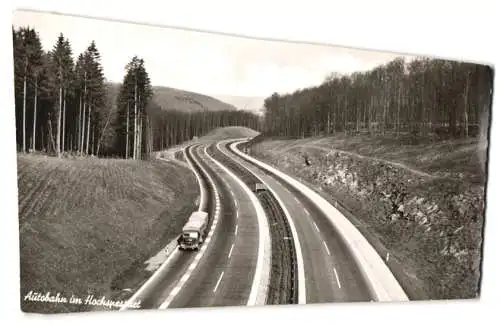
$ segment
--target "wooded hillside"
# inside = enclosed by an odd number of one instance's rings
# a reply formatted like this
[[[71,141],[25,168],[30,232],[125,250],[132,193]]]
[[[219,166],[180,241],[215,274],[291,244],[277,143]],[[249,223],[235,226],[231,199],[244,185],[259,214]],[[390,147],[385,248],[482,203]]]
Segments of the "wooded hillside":
[[[237,110],[234,106],[216,99],[212,97],[205,95],[188,91],[162,86],[153,86],[152,87],[153,94],[152,101],[153,101],[164,110],[176,110],[184,112],[195,112],[208,111]],[[107,84],[109,97],[114,100],[117,96],[119,92],[121,84],[110,82]]]
[[[493,70],[489,66],[438,59],[419,58],[407,63],[402,57],[365,72],[358,72],[347,75],[332,74],[320,85],[285,94],[274,93],[265,100],[265,135],[303,137],[333,134],[339,132],[381,134],[392,133],[396,135],[409,134],[414,136],[463,137],[486,135],[492,98],[493,80]]]
[[[149,158],[151,152],[161,150],[196,136],[200,136],[217,127],[234,126],[259,127],[259,116],[246,112],[236,111],[235,107],[205,95],[164,87],[152,87],[147,70],[147,62],[135,55],[125,67],[123,82],[118,85],[107,82],[96,43],[92,40],[84,52],[75,57],[69,39],[60,33],[52,50],[43,51],[39,34],[30,27],[12,28],[13,42],[17,149],[21,152],[41,151],[61,157],[66,154],[86,156],[116,156],[135,159]]]

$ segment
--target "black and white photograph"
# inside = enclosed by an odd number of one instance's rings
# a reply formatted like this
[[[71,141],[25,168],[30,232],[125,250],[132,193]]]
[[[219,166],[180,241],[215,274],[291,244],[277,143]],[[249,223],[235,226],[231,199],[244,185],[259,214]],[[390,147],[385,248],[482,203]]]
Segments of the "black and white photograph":
[[[315,43],[285,41],[26,10],[14,11],[12,24],[15,103],[15,114],[20,272],[20,308],[23,312],[45,314],[183,308],[479,299],[481,290],[489,143],[492,110],[494,66],[471,61],[359,49]]]

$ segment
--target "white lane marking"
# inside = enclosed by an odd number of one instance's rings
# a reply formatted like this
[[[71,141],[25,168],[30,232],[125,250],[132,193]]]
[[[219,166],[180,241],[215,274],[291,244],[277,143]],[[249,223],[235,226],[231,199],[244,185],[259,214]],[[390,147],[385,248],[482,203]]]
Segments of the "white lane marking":
[[[299,191],[319,208],[330,222],[332,226],[336,227],[341,231],[341,235],[345,240],[351,254],[358,264],[358,267],[367,279],[367,282],[374,294],[375,301],[408,301],[409,299],[405,292],[389,268],[373,247],[360,232],[343,214],[324,198],[306,185],[301,182],[300,179],[296,179],[259,160],[252,157],[236,148],[236,145],[247,141],[240,141],[231,144],[231,150],[237,155],[247,161],[273,174],[283,181]]]
[[[130,304],[139,299],[138,297],[146,290],[149,285],[153,285],[153,283],[159,275],[159,274],[163,272],[164,270],[172,260],[179,252],[178,247],[175,248],[175,249],[157,271],[148,279],[144,285],[140,287],[138,291],[129,299],[127,301],[120,309],[120,311],[126,310]]]
[[[159,275],[164,272],[168,265],[172,260],[178,253],[178,247],[173,251],[165,261],[153,274],[136,292],[132,297],[128,299],[126,303],[120,308],[120,311],[126,310],[132,302],[138,300],[141,295],[152,286]],[[206,203],[207,195],[206,189],[203,185],[203,181],[191,162],[187,157],[186,151],[191,150],[192,146],[190,146],[183,149],[183,153],[187,161],[189,166],[195,175],[199,186],[200,192],[200,199],[199,203],[198,210],[201,211]],[[213,221],[216,223],[216,220]]]
[[[193,159],[198,165],[209,181],[209,184],[212,188],[215,197],[216,203],[215,213],[212,226],[202,247],[190,265],[187,271],[168,296],[159,308],[163,309],[167,308],[177,295],[184,285],[189,279],[194,270],[197,266],[202,257],[206,253],[208,242],[209,244],[214,233],[219,216],[220,210],[220,200],[218,191],[216,186],[212,178],[208,173],[192,155]]]
[[[329,247],[328,249],[328,246],[327,246],[325,241],[323,241],[323,243],[328,254],[328,255],[332,255],[330,253]]]
[[[269,230],[269,226],[265,211],[256,196],[240,178],[218,161],[208,154],[205,147],[205,154],[226,173],[237,182],[247,195],[252,203],[257,215],[259,233],[257,259],[252,285],[247,305],[264,305],[266,301],[268,287],[270,275],[271,253],[271,242]],[[220,145],[223,142],[219,142],[216,146],[221,152]]]
[[[235,228],[235,234],[233,235],[237,236],[238,229],[238,225],[236,225]]]
[[[233,191],[230,189],[230,192],[233,199],[235,199],[235,195]]]
[[[176,286],[172,291],[173,294],[176,295],[177,295],[181,288],[182,287]]]
[[[238,208],[238,202],[239,201],[235,200],[234,199],[235,207]]]
[[[305,271],[303,258],[301,244],[293,219],[285,205],[277,193],[268,185],[268,189],[271,193],[276,199],[282,208],[284,212],[292,233],[293,242],[294,242],[296,256],[298,273],[298,304],[306,304],[306,294],[305,275]],[[262,178],[249,168],[239,161],[235,159],[232,160],[235,161],[251,173],[263,183],[266,183]],[[280,185],[281,185],[286,192],[290,194],[290,193],[281,183],[276,181]],[[222,151],[225,155],[229,157],[229,155]],[[229,147],[233,148],[234,143]]]
[[[294,200],[298,203],[300,204],[300,202],[298,198],[294,196]]]
[[[231,257],[234,246],[234,242],[231,247],[228,255],[228,259]]]
[[[338,287],[339,287],[340,290],[341,286],[338,274],[336,268],[334,268],[334,271]]]
[[[236,218],[240,217],[239,216],[239,212],[240,211],[236,210]]]
[[[224,274],[224,270],[220,275],[219,279],[218,280],[214,289],[213,288],[213,292],[217,292],[216,291],[221,281]]]
[[[285,190],[288,194],[289,192],[289,191],[286,187],[285,185],[280,182],[276,182],[279,183],[277,184],[281,186],[283,190]]]
[[[185,273],[181,279],[180,278],[180,282],[186,282],[187,281],[189,276],[188,277],[188,273]]]
[[[304,207],[304,211],[309,217],[310,215],[309,211],[305,208]]]
[[[317,232],[321,232],[320,231],[316,223],[313,221],[313,223]]]
[[[197,254],[195,258],[195,260],[199,261],[201,258],[201,254]],[[202,246],[202,248],[203,250],[205,246]]]

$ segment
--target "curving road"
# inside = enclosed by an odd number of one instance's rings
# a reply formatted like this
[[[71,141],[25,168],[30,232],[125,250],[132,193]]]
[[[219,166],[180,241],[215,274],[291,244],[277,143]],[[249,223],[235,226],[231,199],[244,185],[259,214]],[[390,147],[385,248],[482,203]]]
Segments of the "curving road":
[[[297,261],[299,303],[315,303],[369,301],[380,299],[367,282],[367,277],[353,255],[352,250],[338,232],[325,212],[307,196],[277,176],[263,169],[266,165],[258,166],[256,161],[250,162],[233,152],[234,140],[228,140],[215,143],[208,143],[191,146],[186,150],[186,158],[197,175],[201,190],[200,207],[211,214],[210,230],[206,240],[199,252],[184,252],[176,249],[153,276],[150,285],[144,285],[138,292],[142,308],[168,308],[247,305],[265,304],[270,274],[271,245],[269,224],[264,211],[257,198],[231,170],[233,166],[223,158],[222,154],[251,173],[267,185],[285,212],[288,223],[292,229]],[[218,151],[213,157],[207,149],[211,144]]]
[[[233,306],[247,304],[250,294],[256,269],[259,238],[258,224],[255,209],[238,183],[211,160],[205,149],[199,147],[194,155],[199,164],[209,173],[220,193],[221,201],[220,223],[213,236],[211,249],[201,261],[199,267],[195,269],[191,277],[169,307]]]
[[[223,153],[239,163],[262,179],[279,197],[289,211],[297,232],[302,252],[305,276],[306,298],[306,303],[344,302],[359,301],[372,301],[372,296],[363,276],[345,244],[339,235],[326,218],[322,211],[310,202],[304,195],[281,180],[234,154],[229,147],[230,142],[223,142],[223,145],[217,145]]]
[[[147,290],[140,293],[141,309],[244,305],[248,303],[252,289],[256,290],[255,278],[259,248],[259,226],[255,207],[247,196],[247,194],[237,181],[218,166],[216,162],[207,155],[206,148],[199,145],[187,148],[186,157],[197,170],[197,179],[203,181],[202,185],[208,189],[200,203],[206,205],[206,209],[213,217],[208,226],[210,230],[206,240],[199,252],[180,251],[176,248],[157,272],[152,285],[148,285]]]

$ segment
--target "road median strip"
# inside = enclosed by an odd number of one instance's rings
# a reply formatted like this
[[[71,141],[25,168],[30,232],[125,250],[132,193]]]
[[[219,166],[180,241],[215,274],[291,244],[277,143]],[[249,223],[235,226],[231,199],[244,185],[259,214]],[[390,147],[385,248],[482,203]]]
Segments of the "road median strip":
[[[278,195],[272,188],[268,186],[268,190],[280,206],[286,218],[286,222],[288,223],[292,237],[293,241],[295,258],[297,265],[297,282],[298,288],[297,297],[297,304],[306,304],[306,296],[305,273],[304,264],[301,245],[295,225],[291,216],[289,212],[284,203]],[[261,177],[260,177],[254,172],[248,168],[239,161],[233,159],[224,152],[220,151],[224,154],[229,158],[230,158],[241,166],[258,179],[261,183],[265,183]]]
[[[247,195],[255,208],[257,215],[259,231],[259,240],[257,262],[256,268],[250,294],[247,304],[252,306],[257,305],[265,305],[269,283],[271,258],[271,246],[269,228],[266,215],[259,201],[256,196],[245,184],[241,179],[221,163],[208,154],[205,146],[205,153],[210,159],[214,163],[221,169],[230,176],[240,185]]]
[[[284,181],[298,190],[321,210],[334,227],[338,230],[347,247],[349,248],[369,287],[374,298],[378,301],[407,301],[408,297],[390,270],[375,250],[354,225],[332,205],[325,199],[308,187],[286,174],[240,151],[236,146],[245,141],[239,141],[230,145],[231,150],[240,157],[269,172]]]

